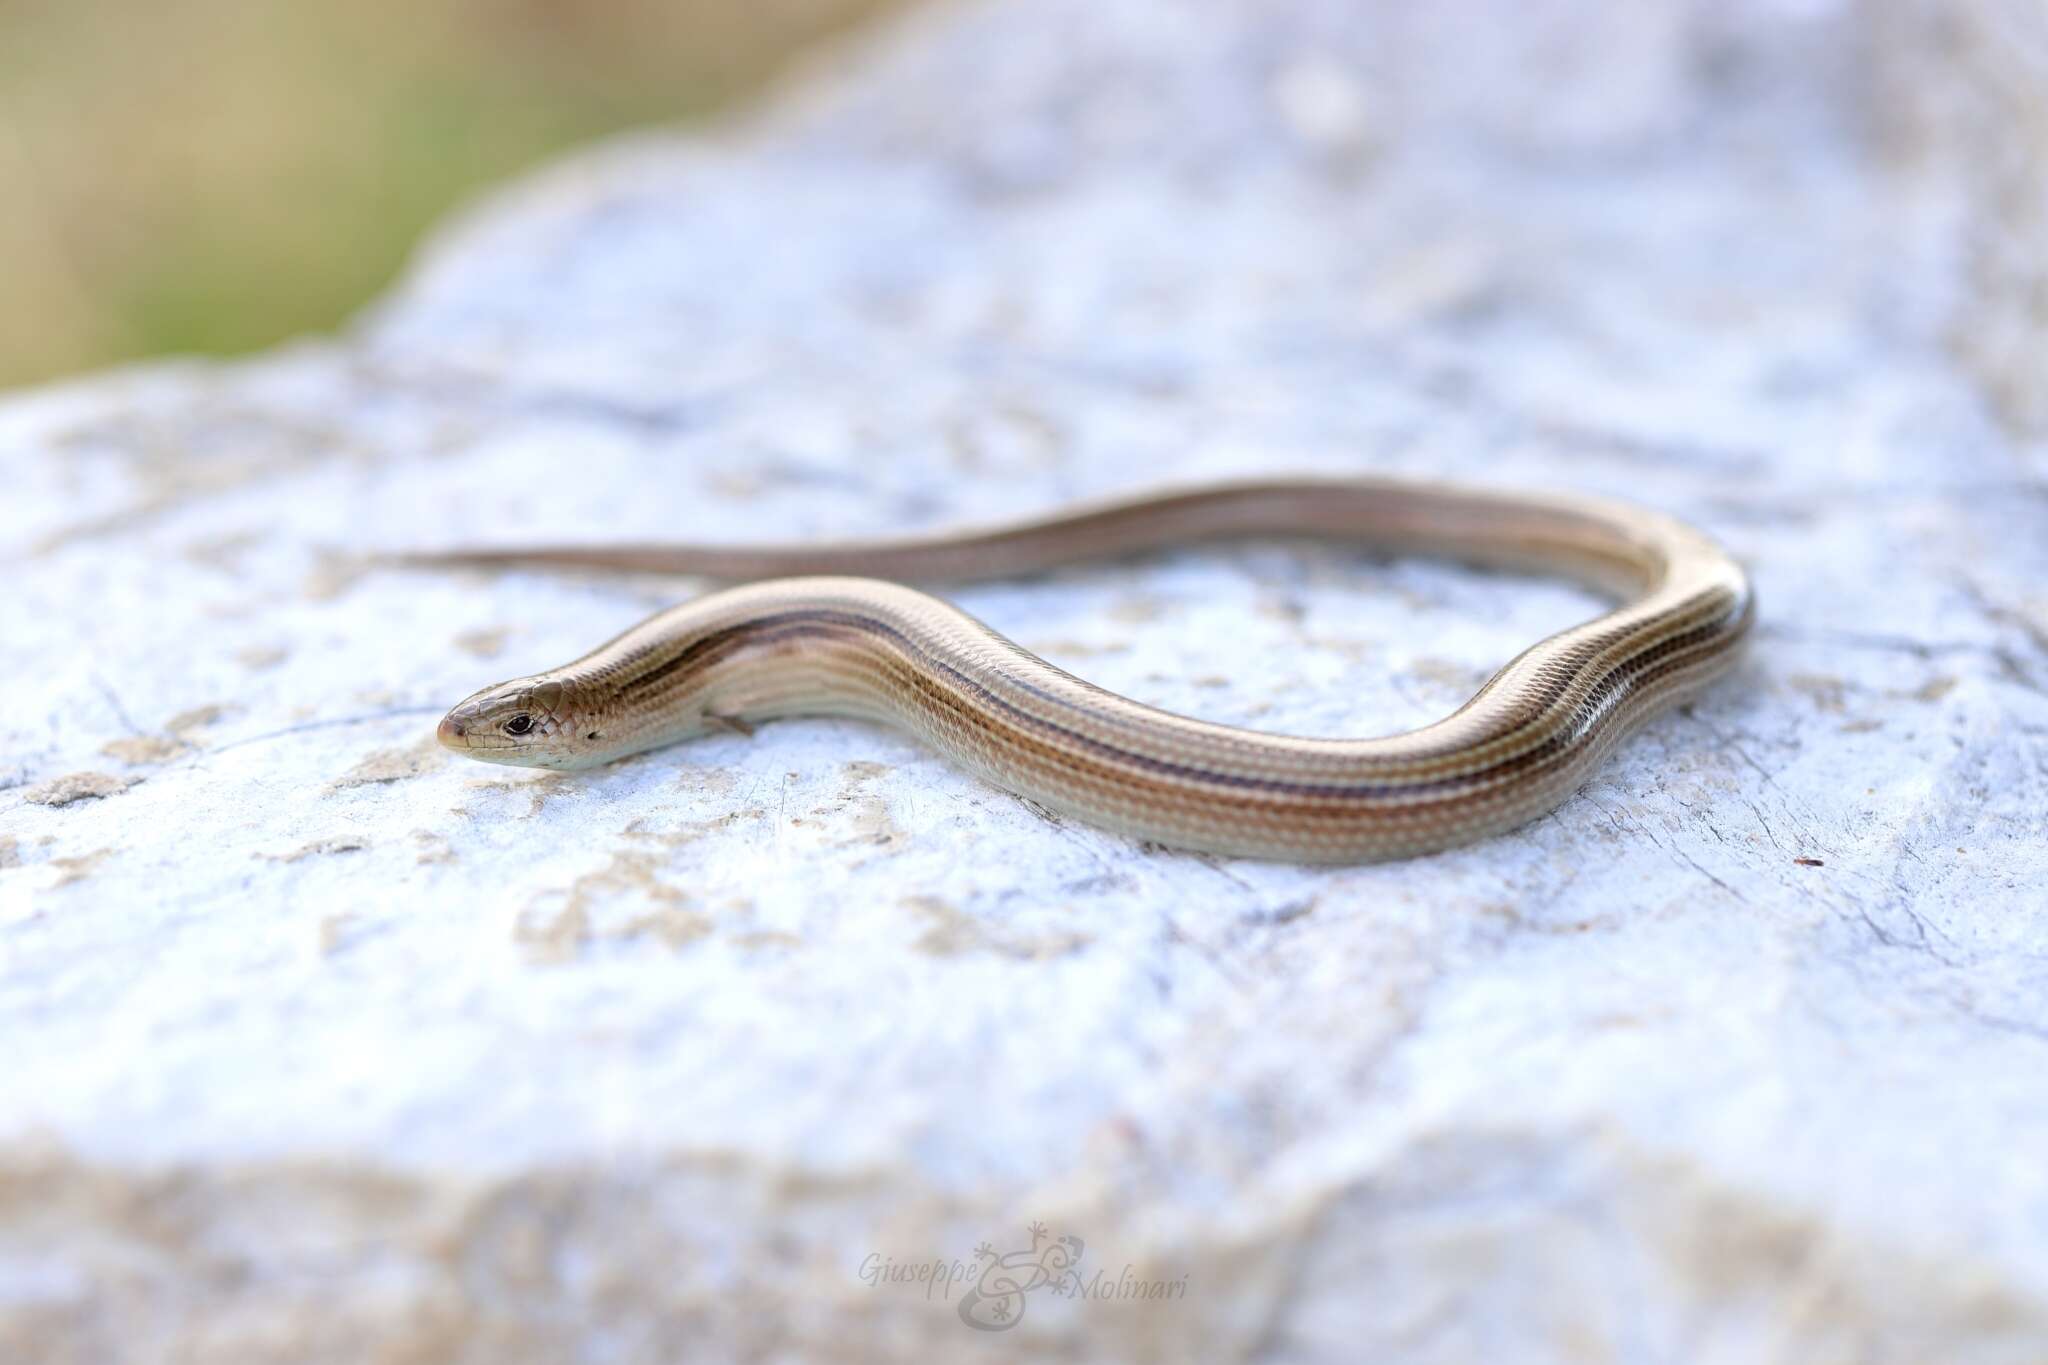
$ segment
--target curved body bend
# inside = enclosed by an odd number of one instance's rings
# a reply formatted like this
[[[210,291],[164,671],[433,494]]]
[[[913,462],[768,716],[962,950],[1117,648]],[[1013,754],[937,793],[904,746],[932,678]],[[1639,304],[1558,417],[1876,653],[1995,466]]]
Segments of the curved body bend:
[[[1590,498],[1509,494],[1430,483],[1361,479],[1230,484],[1102,505],[996,530],[917,540],[766,548],[658,546],[483,550],[425,557],[434,563],[585,565],[765,581],[714,593],[656,615],[571,664],[483,690],[457,706],[440,725],[441,742],[484,761],[565,769],[590,766],[715,729],[791,715],[861,716],[902,726],[986,780],[1088,822],[1172,847],[1301,862],[1365,861],[1431,852],[1511,829],[1556,808],[1648,716],[1693,694],[1729,668],[1755,611],[1747,575],[1716,543],[1684,523],[1631,505]],[[1530,646],[1448,718],[1409,733],[1374,739],[1295,738],[1207,723],[1132,702],[1055,668],[945,602],[891,580],[1003,576],[1189,541],[1251,535],[1307,535],[1569,577],[1624,599],[1612,612]]]

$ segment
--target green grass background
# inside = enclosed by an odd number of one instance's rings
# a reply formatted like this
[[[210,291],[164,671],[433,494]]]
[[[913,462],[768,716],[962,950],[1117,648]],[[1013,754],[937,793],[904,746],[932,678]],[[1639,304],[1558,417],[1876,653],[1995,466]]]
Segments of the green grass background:
[[[136,357],[173,352],[238,353],[338,323],[388,283],[422,232],[458,202],[555,152],[614,130],[696,116],[750,93],[793,51],[882,7],[875,0],[0,0],[0,386],[19,385]]]

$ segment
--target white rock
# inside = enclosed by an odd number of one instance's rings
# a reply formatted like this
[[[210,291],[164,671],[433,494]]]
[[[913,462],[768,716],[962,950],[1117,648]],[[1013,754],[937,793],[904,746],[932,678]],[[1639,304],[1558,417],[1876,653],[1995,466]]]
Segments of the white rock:
[[[2048,486],[1938,343],[1955,291],[1954,212],[1897,202],[1860,141],[1842,63],[1859,13],[1830,7],[1491,3],[1363,9],[1347,0],[998,0],[922,12],[743,126],[601,148],[480,208],[354,333],[240,365],[154,365],[0,404],[3,709],[0,723],[0,1359],[426,1360],[934,1359],[994,1348],[1069,1360],[2031,1360],[2048,1332],[2048,537]],[[1693,710],[1660,720],[1555,817],[1479,847],[1397,865],[1319,871],[1164,854],[1042,815],[880,728],[795,721],[566,778],[465,765],[432,746],[434,716],[478,685],[560,662],[691,588],[652,579],[373,571],[368,552],[482,540],[771,537],[882,532],[1003,516],[1159,482],[1277,469],[1408,473],[1632,495],[1710,526],[1755,566],[1765,613],[1750,663]],[[1242,546],[959,591],[958,601],[1025,644],[1117,691],[1221,721],[1334,735],[1402,729],[1448,711],[1509,653],[1596,608],[1576,590],[1325,549]],[[976,1248],[1024,1250],[1031,1222],[1080,1240],[1084,1281],[1163,1286],[1154,1301],[1029,1294],[1015,1328],[984,1340],[957,1315]],[[84,772],[107,794],[42,805],[28,794]]]

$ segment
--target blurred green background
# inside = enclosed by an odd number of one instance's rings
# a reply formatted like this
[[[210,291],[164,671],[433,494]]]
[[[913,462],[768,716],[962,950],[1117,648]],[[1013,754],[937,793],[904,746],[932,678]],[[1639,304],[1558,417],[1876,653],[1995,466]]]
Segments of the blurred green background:
[[[877,0],[0,0],[0,386],[13,386],[135,357],[170,352],[236,353],[341,322],[391,279],[424,229],[470,195],[564,148],[614,130],[698,115],[750,93],[796,50],[883,7]]]

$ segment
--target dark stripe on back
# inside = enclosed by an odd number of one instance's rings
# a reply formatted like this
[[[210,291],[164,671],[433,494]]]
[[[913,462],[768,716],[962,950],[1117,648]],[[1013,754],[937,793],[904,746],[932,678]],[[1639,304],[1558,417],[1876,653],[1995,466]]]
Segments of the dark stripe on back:
[[[1536,745],[1486,768],[1422,782],[1381,783],[1314,783],[1214,771],[1131,751],[1027,710],[919,646],[909,635],[886,621],[848,611],[805,607],[713,630],[618,689],[622,698],[636,694],[694,664],[708,665],[748,646],[771,644],[808,636],[832,636],[851,632],[884,638],[904,654],[1027,729],[1053,735],[1096,756],[1151,773],[1211,786],[1305,798],[1369,800],[1424,794],[1444,796],[1491,782],[1508,773],[1548,763],[1596,726],[1601,718],[1652,682],[1685,666],[1679,658],[1735,628],[1726,614],[1673,634],[1601,675],[1573,715],[1572,722]],[[1071,710],[1079,705],[1019,678],[1010,683],[1038,700]],[[1526,725],[1554,707],[1567,688],[1564,681],[1552,685]],[[932,692],[913,671],[906,679],[921,692]],[[963,709],[949,697],[952,710]]]

